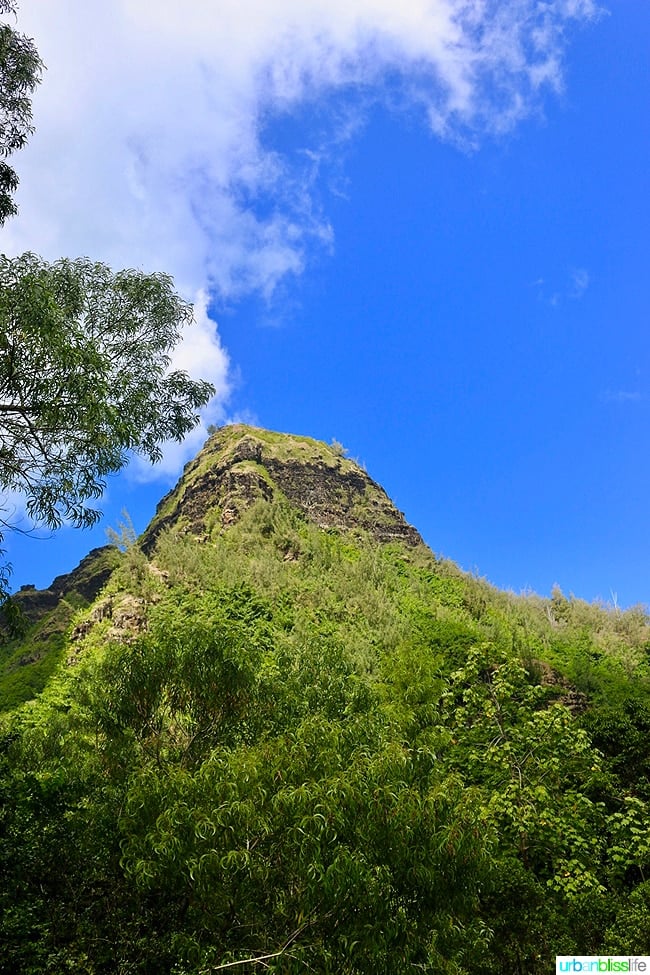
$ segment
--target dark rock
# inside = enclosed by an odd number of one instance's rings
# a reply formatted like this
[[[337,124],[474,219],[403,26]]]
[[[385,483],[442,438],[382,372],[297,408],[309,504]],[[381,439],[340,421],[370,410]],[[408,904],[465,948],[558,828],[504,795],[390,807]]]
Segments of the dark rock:
[[[74,594],[86,603],[90,604],[107,582],[119,561],[120,553],[112,546],[104,546],[94,549],[86,555],[72,572],[57,576],[47,589],[39,590],[33,585],[24,586],[14,595],[13,599],[28,622],[35,623],[57,606],[61,600]]]
[[[278,437],[276,443],[270,443],[261,430],[259,438],[251,428],[241,427],[241,436],[237,439],[237,427],[218,430],[195,460],[188,465],[179,483],[163,500],[157,510],[157,516],[143,536],[142,549],[150,555],[161,532],[172,527],[204,537],[208,515],[218,508],[222,530],[238,520],[243,510],[259,499],[270,500],[282,495],[317,526],[326,529],[367,531],[378,542],[400,541],[412,546],[422,544],[421,536],[395,507],[381,487],[353,462],[342,458],[329,446],[302,438]]]

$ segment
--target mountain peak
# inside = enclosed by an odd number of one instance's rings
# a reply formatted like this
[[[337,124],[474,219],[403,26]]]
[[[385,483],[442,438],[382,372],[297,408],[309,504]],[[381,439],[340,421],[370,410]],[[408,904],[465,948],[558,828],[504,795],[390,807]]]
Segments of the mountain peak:
[[[223,530],[238,519],[242,511],[258,500],[273,500],[283,497],[309,520],[322,529],[367,531],[377,542],[401,541],[413,546],[423,543],[420,536],[393,504],[386,493],[357,462],[346,457],[344,449],[335,443],[330,445],[307,437],[278,433],[242,424],[233,424],[216,429],[194,460],[187,465],[177,485],[158,505],[156,515],[143,538],[144,549],[150,551],[162,530],[174,527],[202,537],[214,529]]]

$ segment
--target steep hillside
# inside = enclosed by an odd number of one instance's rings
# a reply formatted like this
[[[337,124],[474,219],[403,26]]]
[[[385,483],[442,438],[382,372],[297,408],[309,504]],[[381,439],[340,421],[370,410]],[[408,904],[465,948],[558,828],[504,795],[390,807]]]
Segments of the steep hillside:
[[[204,975],[225,970],[336,973],[546,973],[555,954],[650,951],[650,694],[648,617],[641,608],[621,613],[554,593],[550,599],[504,593],[434,556],[380,488],[360,467],[326,444],[238,425],[217,430],[162,504],[139,544],[132,541],[89,605],[89,589],[68,618],[40,696],[7,714],[0,727],[0,868],[7,881],[0,892],[0,973],[84,971],[93,975]],[[32,623],[30,647],[49,616]],[[12,659],[28,650],[15,642]]]
[[[276,433],[237,424],[216,431],[193,462],[187,465],[179,484],[161,501],[155,518],[143,537],[143,549],[150,551],[161,532],[169,528],[182,529],[197,535],[205,535],[216,528],[223,529],[237,519],[243,510],[257,500],[272,501],[284,498],[319,528],[368,531],[377,542],[402,541],[410,545],[419,545],[422,541],[417,531],[408,525],[382,489],[354,462],[346,458],[341,451],[309,438]]]
[[[15,606],[18,611],[13,627],[0,621],[0,711],[10,709],[32,698],[41,692],[64,658],[71,621],[76,611],[90,604],[107,582],[120,560],[120,553],[112,545],[92,550],[71,573],[57,576],[46,590],[38,590],[34,585],[24,585],[14,597]],[[15,636],[16,622],[20,636]]]

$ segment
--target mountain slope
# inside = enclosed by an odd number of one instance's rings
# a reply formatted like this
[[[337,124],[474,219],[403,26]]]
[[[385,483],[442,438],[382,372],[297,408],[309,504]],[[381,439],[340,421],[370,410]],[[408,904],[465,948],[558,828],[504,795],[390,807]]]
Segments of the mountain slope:
[[[550,600],[502,593],[434,556],[376,483],[334,448],[314,441],[235,425],[216,432],[163,503],[139,545],[131,543],[98,596],[71,618],[57,664],[38,699],[7,715],[0,725],[0,868],[7,880],[0,893],[0,973],[84,971],[93,974],[203,975],[222,970],[386,974],[428,971],[462,975],[509,971],[543,975],[556,953],[646,952],[650,943],[650,804],[648,619],[641,609],[617,613],[554,593]]]
[[[40,693],[64,657],[71,621],[78,610],[90,605],[107,582],[120,561],[120,554],[112,545],[91,550],[72,572],[57,576],[46,590],[39,590],[31,585],[24,585],[14,597],[20,624],[19,630],[27,629],[20,637],[12,636],[11,627],[0,625],[0,712],[25,702]]]

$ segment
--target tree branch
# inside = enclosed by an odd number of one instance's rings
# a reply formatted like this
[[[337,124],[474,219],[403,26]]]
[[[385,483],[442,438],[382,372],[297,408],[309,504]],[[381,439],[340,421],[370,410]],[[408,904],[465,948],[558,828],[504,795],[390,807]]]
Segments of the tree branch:
[[[249,964],[262,964],[266,967],[265,962],[281,956],[300,935],[306,929],[315,923],[315,919],[307,921],[297,929],[293,933],[279,950],[264,955],[260,955],[218,965],[202,970],[201,975],[209,975],[211,973]]]
[[[21,415],[25,416],[32,412],[29,408],[23,406],[18,404],[6,404],[0,403],[0,413],[17,413]]]

